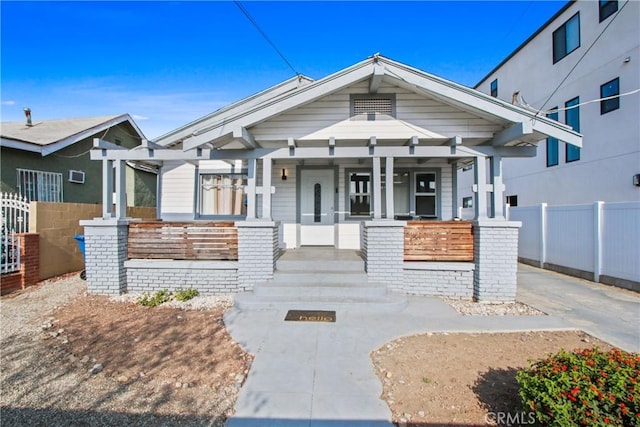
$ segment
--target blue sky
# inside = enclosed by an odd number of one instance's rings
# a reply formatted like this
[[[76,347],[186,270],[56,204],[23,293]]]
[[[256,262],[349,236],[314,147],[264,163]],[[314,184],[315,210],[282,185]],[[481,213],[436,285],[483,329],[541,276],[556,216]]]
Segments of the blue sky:
[[[130,113],[148,138],[154,138],[232,102],[292,77],[294,73],[255,29],[233,2],[157,2],[153,1],[131,2],[19,2],[1,1],[1,121],[22,121],[24,107],[31,107],[34,120]],[[244,6],[299,73],[315,78],[321,78],[379,52],[383,55],[471,87],[561,8],[565,1],[385,2],[352,2],[242,2]]]

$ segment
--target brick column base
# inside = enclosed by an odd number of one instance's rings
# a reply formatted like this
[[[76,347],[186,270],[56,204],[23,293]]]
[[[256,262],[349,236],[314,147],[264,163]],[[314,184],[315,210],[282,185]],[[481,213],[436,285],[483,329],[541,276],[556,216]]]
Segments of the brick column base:
[[[507,221],[491,219],[473,221],[474,243],[474,259],[475,265],[473,285],[473,293],[474,299],[480,302],[508,302],[515,301],[517,285],[518,241],[518,231],[521,226],[520,222]]]
[[[280,253],[278,236],[279,232],[279,222],[256,220],[254,221],[238,221],[235,224],[238,229],[238,286],[239,290],[251,290],[256,283],[272,280],[276,261]]]
[[[128,220],[106,219],[95,218],[97,219],[80,221],[80,225],[84,227],[85,245],[85,265],[87,288],[90,293],[103,294],[119,294],[127,290],[126,271],[124,266],[127,256]]]
[[[403,288],[404,276],[403,266],[404,258],[404,228],[406,225],[406,221],[384,220],[375,220],[363,222],[363,233],[362,252],[365,258],[365,270],[369,279],[378,282],[386,283],[390,290],[400,290]]]

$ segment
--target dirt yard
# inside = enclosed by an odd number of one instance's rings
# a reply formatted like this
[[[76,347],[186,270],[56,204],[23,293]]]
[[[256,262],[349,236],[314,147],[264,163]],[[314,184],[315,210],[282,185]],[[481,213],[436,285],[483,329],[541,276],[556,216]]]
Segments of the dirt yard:
[[[515,376],[518,369],[529,365],[527,360],[538,358],[561,349],[590,348],[596,345],[607,351],[611,346],[581,332],[556,332],[503,333],[497,334],[427,334],[398,339],[375,351],[371,355],[378,374],[383,384],[383,399],[387,401],[392,411],[394,421],[397,425],[418,427],[437,425],[483,425],[492,424],[496,421],[489,413],[506,413],[515,414],[522,411]]]
[[[45,315],[41,312],[11,331],[5,331],[5,316],[11,311],[21,312],[14,306],[20,298],[28,310],[29,298],[22,294],[13,300],[2,298],[3,331],[2,342],[1,404],[3,425],[202,425],[222,426],[228,414],[232,413],[237,393],[249,370],[252,358],[243,352],[227,333],[222,321],[223,307],[200,310],[186,310],[160,307],[146,308],[135,304],[111,301],[108,297],[87,295],[82,291],[65,305],[61,305]]]

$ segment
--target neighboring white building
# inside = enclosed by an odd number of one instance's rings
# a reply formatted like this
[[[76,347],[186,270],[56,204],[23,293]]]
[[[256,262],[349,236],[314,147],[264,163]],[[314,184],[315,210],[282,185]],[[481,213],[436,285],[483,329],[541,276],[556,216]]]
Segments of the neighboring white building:
[[[546,203],[550,205],[592,203],[596,201],[616,202],[640,200],[640,186],[634,185],[634,176],[640,173],[640,93],[625,94],[640,89],[640,1],[571,1],[476,85],[476,89],[509,102],[530,106],[544,114],[557,107],[556,120],[573,125],[583,136],[583,149],[578,149],[553,139],[538,144],[538,155],[533,158],[504,159],[504,169],[507,201],[520,207]],[[461,206],[470,207],[474,171],[458,171],[458,200]],[[617,94],[621,97],[600,102],[600,98]],[[576,104],[580,106],[570,109],[564,109]]]

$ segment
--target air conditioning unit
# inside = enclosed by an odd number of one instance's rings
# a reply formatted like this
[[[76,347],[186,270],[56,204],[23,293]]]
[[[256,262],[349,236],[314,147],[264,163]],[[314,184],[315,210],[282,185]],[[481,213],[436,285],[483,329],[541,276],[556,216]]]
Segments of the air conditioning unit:
[[[74,170],[69,170],[69,174],[68,181],[72,183],[76,183],[83,184],[85,183],[85,173],[84,171]]]

